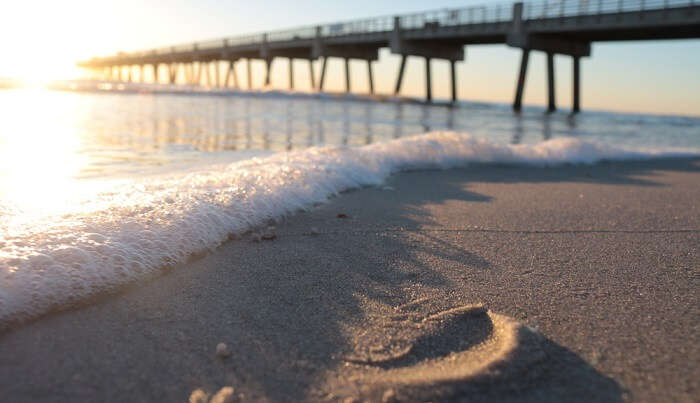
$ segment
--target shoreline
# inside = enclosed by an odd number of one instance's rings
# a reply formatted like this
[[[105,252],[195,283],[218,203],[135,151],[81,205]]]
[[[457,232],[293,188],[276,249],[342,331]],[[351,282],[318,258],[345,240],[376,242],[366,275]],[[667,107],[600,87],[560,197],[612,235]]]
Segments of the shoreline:
[[[0,334],[0,397],[9,401],[105,400],[186,400],[196,388],[211,394],[230,385],[242,399],[259,401],[332,400],[363,397],[380,398],[390,390],[401,400],[422,398],[524,400],[691,401],[698,389],[700,341],[693,331],[700,304],[694,286],[699,262],[697,240],[700,233],[700,158],[602,163],[552,168],[475,165],[465,169],[405,172],[391,176],[383,187],[348,191],[309,211],[289,216],[276,226],[274,240],[255,242],[248,236],[225,243],[210,254],[175,268],[165,275],[78,309],[55,313]],[[475,347],[492,343],[495,352],[510,335],[525,334],[509,355],[499,356],[498,376],[477,369],[455,381],[438,377],[445,357],[488,359],[497,354]],[[348,363],[348,358],[364,354],[393,357],[394,364]],[[435,324],[408,326],[412,317],[445,316]],[[214,353],[218,342],[226,343],[232,354],[222,360]],[[452,310],[483,303],[491,316],[473,311]],[[471,342],[458,339],[475,329],[481,336]],[[420,385],[410,380],[417,374],[430,381]],[[407,380],[401,384],[381,383],[384,378]]]

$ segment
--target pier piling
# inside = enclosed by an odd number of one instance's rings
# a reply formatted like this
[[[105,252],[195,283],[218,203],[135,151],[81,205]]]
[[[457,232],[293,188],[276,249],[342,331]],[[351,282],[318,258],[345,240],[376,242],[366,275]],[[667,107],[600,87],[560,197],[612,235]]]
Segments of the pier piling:
[[[310,87],[323,92],[329,57],[344,59],[345,91],[352,94],[349,60],[354,59],[367,61],[369,94],[375,94],[372,62],[378,60],[381,48],[401,57],[393,93],[398,97],[401,91],[408,56],[423,57],[426,62],[426,101],[432,102],[432,59],[449,61],[451,102],[456,104],[458,97],[456,63],[465,59],[465,46],[481,44],[501,44],[523,50],[513,104],[515,112],[522,109],[530,51],[545,52],[547,60],[547,112],[556,111],[555,54],[573,57],[572,113],[580,112],[581,106],[581,58],[591,56],[591,44],[599,41],[664,40],[691,39],[700,38],[700,4],[696,1],[665,1],[626,0],[636,5],[629,8],[603,7],[603,1],[579,0],[556,1],[561,10],[552,10],[552,0],[535,0],[528,5],[516,0],[512,5],[512,12],[503,12],[502,6],[468,7],[350,21],[233,38],[224,38],[202,43],[191,43],[137,52],[121,52],[111,56],[93,58],[77,63],[95,78],[145,83],[148,69],[153,68],[151,81],[201,85],[203,69],[209,86],[222,87],[221,80],[226,77],[224,88],[229,86],[229,76],[233,74],[235,86],[239,87],[233,62],[246,59],[248,88],[253,91],[252,60],[265,62],[264,85],[271,85],[271,69],[274,58],[287,58],[289,62],[289,87],[294,90],[294,59],[309,60]],[[323,57],[319,78],[315,74],[314,61]],[[178,63],[183,65],[183,79],[178,80]],[[219,69],[226,68],[223,63],[230,64],[228,72],[221,76]],[[168,69],[165,79],[159,68]]]
[[[372,61],[368,59],[367,61],[368,75],[369,94],[372,95],[374,94],[373,73],[372,68]]]
[[[547,52],[547,67],[548,89],[548,107],[547,111],[552,112],[556,111],[555,88],[555,82],[554,59],[554,54],[551,52]]]
[[[406,61],[406,57],[405,55],[401,55],[401,61],[398,73],[394,94],[396,96],[398,96],[400,92],[403,77]]]
[[[530,49],[523,49],[522,52],[521,62],[516,91],[515,102],[514,100],[513,108],[516,112],[520,112],[522,109],[522,102],[526,80],[527,69],[529,60]]]
[[[293,63],[294,59],[293,58],[289,58],[289,84],[290,90],[294,90],[294,80]]]
[[[574,56],[572,60],[573,62],[573,103],[572,110],[575,114],[580,111],[580,57]]]
[[[247,87],[250,91],[252,88],[252,74],[251,59],[249,58],[246,59],[247,65]]]
[[[350,73],[349,58],[345,58],[344,61],[345,65],[345,69],[346,89],[346,93],[350,93],[351,91],[351,82]]]
[[[309,59],[309,68],[310,82],[310,86],[312,91],[316,88],[315,81],[314,69],[313,60],[311,59]]]
[[[271,69],[273,58],[269,58],[265,60],[265,66],[266,64],[265,71],[265,86],[269,86],[271,81]]]
[[[432,103],[432,96],[431,75],[431,58],[427,57],[425,57],[426,85],[426,101],[430,103],[431,101]]]
[[[456,61],[452,60],[450,60],[451,80],[451,100],[453,104],[457,101],[457,95],[456,74]]]
[[[321,69],[321,73],[319,81],[319,91],[323,91],[325,78],[327,62],[328,58],[327,57],[323,57],[322,65]]]

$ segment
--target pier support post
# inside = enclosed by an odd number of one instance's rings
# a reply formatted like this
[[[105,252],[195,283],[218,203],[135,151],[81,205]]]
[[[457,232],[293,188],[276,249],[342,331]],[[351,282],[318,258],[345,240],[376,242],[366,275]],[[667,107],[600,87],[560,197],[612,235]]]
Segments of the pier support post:
[[[349,58],[344,58],[345,64],[345,69],[346,89],[346,93],[350,93],[351,91],[350,71],[349,62]]]
[[[324,57],[323,60],[322,64],[321,73],[319,81],[319,91],[322,92],[323,90],[325,78],[326,70],[327,63],[328,57]]]
[[[313,90],[316,88],[315,83],[315,78],[314,71],[313,60],[309,59],[309,64],[310,82],[311,90]]]
[[[235,65],[233,61],[229,61],[229,64],[227,72],[225,78],[224,83],[224,87],[228,87],[229,86],[230,78],[232,75],[235,77]]]
[[[580,57],[574,55],[573,60],[573,105],[572,110],[574,114],[580,111]]]
[[[154,83],[159,83],[159,64],[155,63],[153,65],[152,63],[152,68],[154,75],[153,80],[154,78]]]
[[[457,101],[456,80],[457,79],[456,74],[456,61],[454,60],[450,60],[451,72],[451,100],[453,104]]]
[[[293,65],[293,61],[294,59],[290,57],[289,60],[289,82],[290,90],[294,90],[294,78]]]
[[[220,64],[219,60],[216,60],[213,62],[215,67],[214,71],[215,77],[215,85],[217,88],[220,87]]]
[[[238,79],[237,72],[234,61],[231,61],[231,66],[232,70],[231,70],[233,78],[233,83],[235,88],[239,90],[240,86]]]
[[[171,84],[175,84],[176,79],[179,65],[178,63],[172,63],[168,66],[169,68],[169,83]]]
[[[396,84],[395,89],[395,91],[394,96],[398,96],[400,91],[406,62],[406,56],[402,55]]]
[[[139,72],[139,79],[140,83],[145,83],[145,65],[140,65],[138,66]]]
[[[247,60],[247,80],[248,90],[251,90],[252,88],[252,75],[251,60],[249,57]]]
[[[554,54],[550,52],[547,52],[547,65],[548,87],[548,112],[553,112],[556,110],[555,89],[555,83],[554,60]]]
[[[522,101],[523,97],[527,71],[530,49],[522,49],[522,55],[520,69],[517,85],[515,98],[513,108],[516,112],[520,112],[522,109]]]
[[[426,77],[426,101],[428,102],[432,102],[432,97],[431,76],[431,58],[427,57],[425,57]]]
[[[205,80],[206,86],[210,86],[212,83],[210,77],[210,63],[208,62],[202,62],[204,63],[200,66],[203,68],[204,68]]]
[[[194,85],[199,85],[202,81],[202,62],[198,62],[200,63],[197,63],[197,72],[195,75],[195,79]],[[192,68],[194,68],[194,62],[192,62]]]
[[[368,59],[367,61],[368,75],[369,92],[371,96],[372,95],[374,94],[373,73],[372,68],[372,61]]]
[[[271,58],[265,60],[266,66],[265,85],[265,86],[269,86],[271,81],[271,68],[273,59]]]

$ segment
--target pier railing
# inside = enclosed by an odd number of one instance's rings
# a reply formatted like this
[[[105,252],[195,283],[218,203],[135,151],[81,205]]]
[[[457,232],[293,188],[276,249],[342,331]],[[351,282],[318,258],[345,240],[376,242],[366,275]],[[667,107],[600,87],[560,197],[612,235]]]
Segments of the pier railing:
[[[238,36],[179,45],[138,52],[120,53],[117,57],[137,57],[158,54],[166,54],[260,44],[267,42],[277,42],[310,39],[320,36],[324,38],[365,34],[369,35],[393,30],[396,16],[381,16],[371,18],[328,24],[320,26],[307,26],[250,35]],[[537,1],[524,1],[523,19],[528,20],[640,11],[640,12],[700,5],[700,0],[541,0]],[[513,3],[499,3],[480,6],[472,6],[464,8],[435,10],[398,16],[400,28],[410,30],[492,23],[507,23],[513,20]]]
[[[589,15],[611,14],[627,12],[639,12],[660,10],[692,6],[700,4],[700,0],[546,0],[538,2],[526,2],[524,5],[524,18],[528,20],[563,17],[571,17]]]
[[[488,6],[475,6],[457,9],[448,9],[436,10],[400,16],[401,29],[421,29],[433,26],[454,26],[489,23],[504,22],[512,21],[512,3],[502,3],[500,4],[492,4]]]

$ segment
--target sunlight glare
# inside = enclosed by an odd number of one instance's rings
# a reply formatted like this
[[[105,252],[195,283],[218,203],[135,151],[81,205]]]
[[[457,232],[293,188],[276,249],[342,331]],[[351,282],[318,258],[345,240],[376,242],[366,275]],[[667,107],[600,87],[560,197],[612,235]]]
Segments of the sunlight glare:
[[[4,126],[8,129],[0,133],[0,199],[10,204],[10,208],[27,213],[46,214],[76,207],[70,204],[77,195],[76,177],[88,162],[80,150],[81,144],[79,134],[71,120],[75,115],[75,105],[70,98],[39,88],[11,90],[0,97],[0,108],[8,112],[5,116]]]

